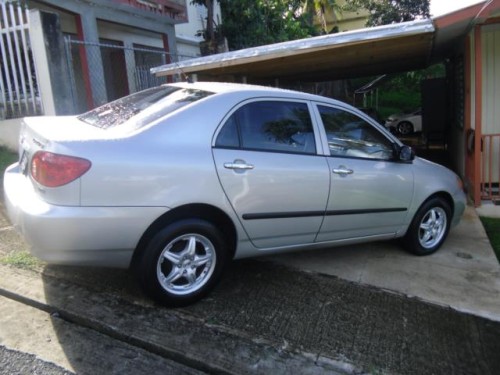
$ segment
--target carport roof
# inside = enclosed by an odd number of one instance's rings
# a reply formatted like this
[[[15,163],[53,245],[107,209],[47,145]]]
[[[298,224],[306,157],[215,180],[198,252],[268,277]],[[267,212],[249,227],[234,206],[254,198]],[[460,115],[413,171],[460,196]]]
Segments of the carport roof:
[[[432,20],[428,19],[356,30],[240,50],[173,63],[151,69],[151,72],[159,76],[179,74],[198,74],[200,79],[222,81],[240,80],[244,78],[249,82],[258,82],[271,80],[313,82],[400,72],[423,68],[446,57],[451,47],[457,39],[465,35],[475,23],[481,22],[483,17],[499,7],[491,5],[498,2],[487,1]]]
[[[435,30],[431,20],[421,20],[397,24],[363,29],[268,45],[240,50],[173,63],[151,69],[151,72],[159,76],[183,73],[188,74],[196,73],[213,80],[219,80],[231,77],[246,77],[250,80],[266,80],[273,79],[303,81],[331,80],[353,76],[366,76],[388,71],[398,71],[415,69],[423,67],[427,64],[432,48],[432,42]]]

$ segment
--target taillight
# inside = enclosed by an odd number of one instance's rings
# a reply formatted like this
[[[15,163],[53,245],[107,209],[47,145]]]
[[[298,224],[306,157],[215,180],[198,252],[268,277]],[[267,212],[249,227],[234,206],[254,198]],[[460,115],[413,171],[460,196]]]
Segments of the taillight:
[[[85,159],[76,157],[57,154],[45,151],[38,151],[33,156],[31,163],[31,174],[34,180],[46,187],[58,187],[69,183],[80,177],[89,170],[91,166],[91,162]]]

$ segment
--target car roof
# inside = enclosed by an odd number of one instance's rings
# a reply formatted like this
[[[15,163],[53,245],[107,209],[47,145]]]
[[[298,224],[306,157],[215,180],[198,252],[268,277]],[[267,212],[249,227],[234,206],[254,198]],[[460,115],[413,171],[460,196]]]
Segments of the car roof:
[[[292,98],[297,98],[309,100],[326,101],[334,102],[338,104],[345,104],[337,100],[317,95],[286,89],[256,85],[235,83],[219,82],[196,82],[192,83],[188,82],[179,82],[168,85],[189,89],[189,88],[203,90],[219,94],[235,92],[246,93],[249,95],[267,95],[278,94],[281,96]]]

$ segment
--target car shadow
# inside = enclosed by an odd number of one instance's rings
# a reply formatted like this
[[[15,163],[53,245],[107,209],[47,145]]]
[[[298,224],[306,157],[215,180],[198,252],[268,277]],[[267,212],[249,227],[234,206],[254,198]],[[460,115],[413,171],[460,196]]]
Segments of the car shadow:
[[[179,339],[174,331],[176,324],[188,324],[177,334],[190,337],[188,345],[181,347],[186,356],[210,353],[217,345],[217,336],[234,335],[276,348],[285,356],[293,352],[315,353],[324,357],[354,363],[361,368],[400,373],[449,373],[459,369],[465,373],[477,373],[479,362],[483,371],[495,373],[500,369],[500,361],[497,355],[500,344],[500,325],[489,321],[378,288],[315,272],[300,270],[292,266],[279,264],[274,257],[233,262],[218,285],[208,297],[197,303],[183,308],[171,309],[159,306],[143,296],[131,274],[127,271],[89,268],[46,266],[42,274],[47,302],[72,312],[66,317],[104,335],[109,335],[139,351],[154,347],[156,353],[171,353],[160,349],[178,345]],[[67,339],[67,329],[58,323],[59,316],[52,317],[54,328],[61,339],[65,353],[77,373],[89,373],[88,362],[83,361],[80,347]],[[112,372],[127,363],[137,366],[138,357],[122,350],[116,358],[106,356],[110,362],[103,364]],[[364,263],[365,252],[353,247],[331,248],[329,261],[345,257],[347,252],[360,252],[356,260]],[[61,284],[77,291],[69,302],[61,301]],[[236,359],[241,354],[232,342],[226,342]],[[380,243],[380,248],[389,247],[389,252],[397,250],[392,242]],[[439,350],[445,343],[447,349],[445,353]],[[464,348],[463,342],[470,343]]]

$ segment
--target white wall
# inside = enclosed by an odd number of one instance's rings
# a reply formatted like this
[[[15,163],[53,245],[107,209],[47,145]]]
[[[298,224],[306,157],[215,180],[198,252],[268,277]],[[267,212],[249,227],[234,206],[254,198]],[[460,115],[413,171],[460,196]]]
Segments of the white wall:
[[[482,70],[483,78],[482,89],[482,134],[500,134],[500,41],[500,24],[493,24],[482,27],[482,49],[483,53]]]
[[[4,120],[0,121],[0,145],[4,146],[12,150],[17,152],[18,148],[19,136],[20,130],[20,126],[22,119],[19,118],[15,119]]]
[[[130,28],[126,26],[98,20],[99,37],[105,39],[124,42],[131,44],[138,44],[149,47],[159,48],[163,49],[163,40],[161,35],[156,33],[150,32],[143,30]]]

